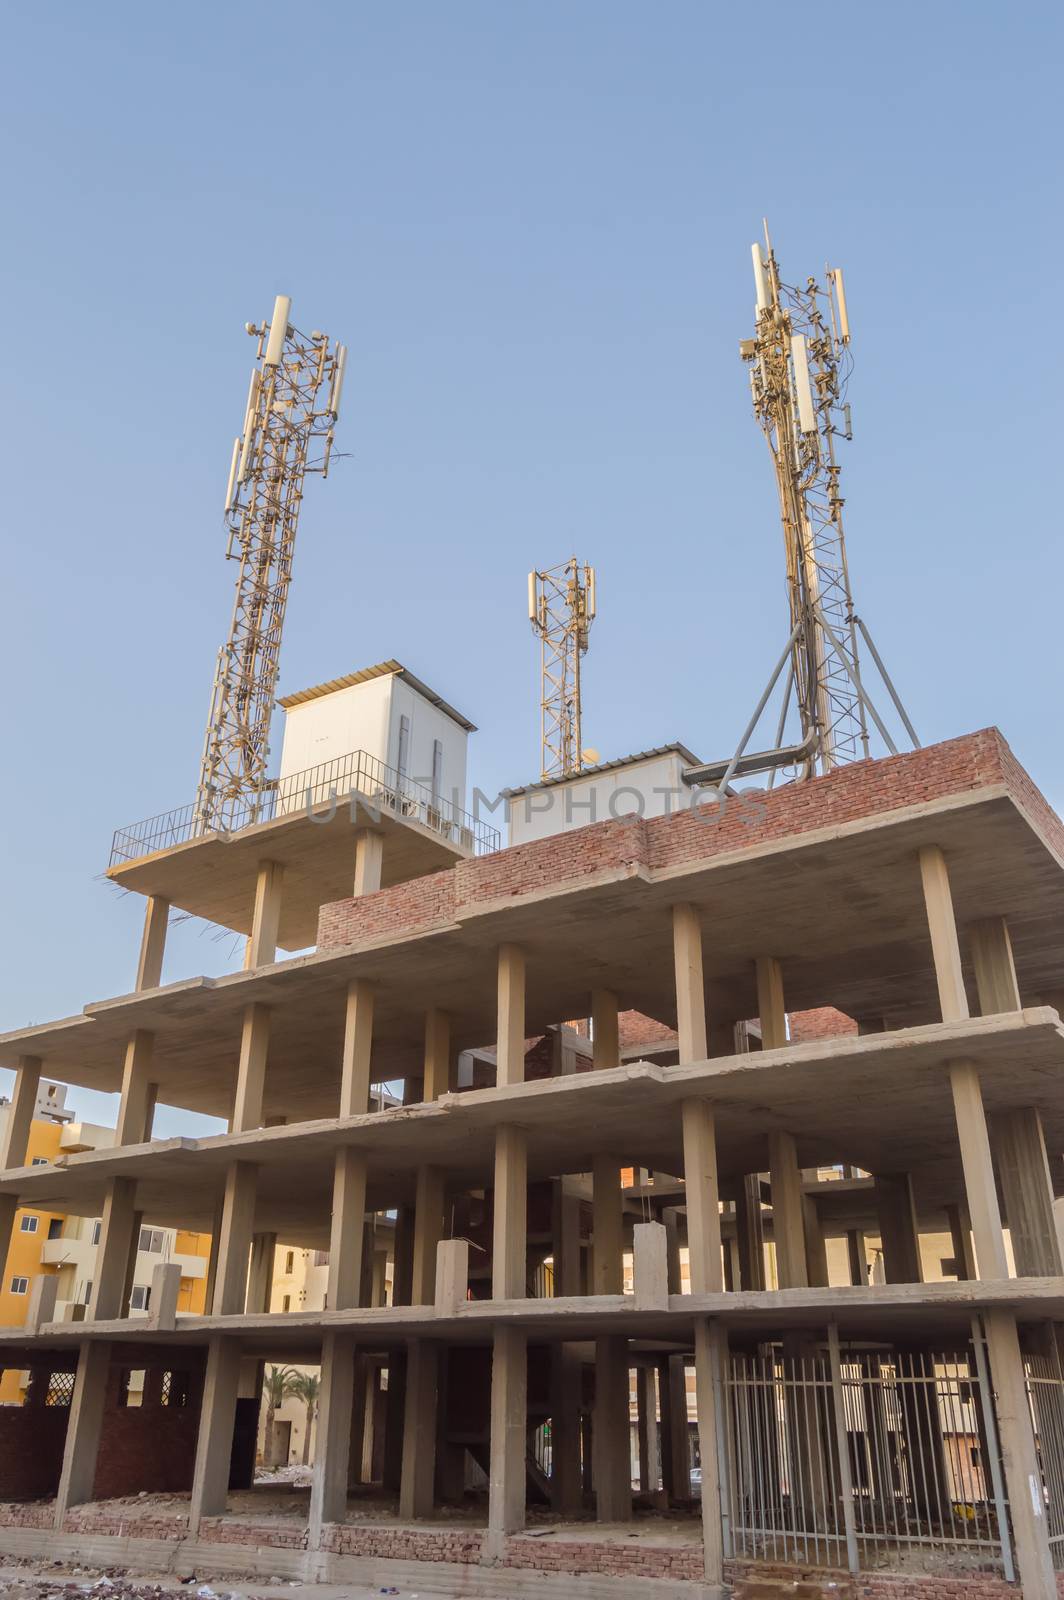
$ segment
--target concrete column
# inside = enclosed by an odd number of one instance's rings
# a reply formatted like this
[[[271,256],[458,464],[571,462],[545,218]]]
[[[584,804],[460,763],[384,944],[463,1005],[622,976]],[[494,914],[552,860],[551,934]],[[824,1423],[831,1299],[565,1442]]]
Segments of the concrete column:
[[[151,1280],[147,1328],[159,1331],[171,1331],[175,1330],[181,1279],[181,1267],[175,1262],[161,1262],[154,1267]],[[55,1282],[54,1278],[45,1281]]]
[[[323,1336],[320,1385],[309,1515],[308,1548],[320,1549],[323,1526],[345,1521],[351,1445],[355,1365],[354,1340],[347,1334],[327,1331]]]
[[[685,1359],[681,1354],[668,1356],[659,1370],[659,1385],[661,1397],[662,1444],[662,1465],[666,1494],[671,1501],[686,1502],[691,1498],[689,1441]]]
[[[971,1222],[967,1206],[963,1201],[945,1207],[957,1269],[958,1280],[974,1280],[979,1276],[971,1236]]]
[[[828,1270],[826,1242],[815,1196],[803,1193],[802,1200],[803,1228],[805,1244],[807,1279],[810,1287],[828,1287]]]
[[[236,1133],[249,1131],[262,1127],[265,1079],[270,1027],[270,1008],[256,1002],[246,1006],[243,1015],[236,1088],[230,1131]]]
[[[667,1310],[669,1301],[667,1231],[663,1224],[651,1222],[634,1225],[633,1231],[633,1272],[635,1305],[640,1310]]]
[[[798,1163],[794,1136],[786,1131],[770,1133],[770,1173],[774,1239],[778,1281],[780,1288],[803,1288],[809,1286],[806,1260],[801,1172]]]
[[[640,1488],[645,1495],[657,1495],[659,1486],[660,1474],[660,1443],[657,1413],[657,1395],[654,1366],[642,1365],[637,1370],[637,1422]]]
[[[1039,1111],[1031,1106],[996,1115],[993,1120],[994,1147],[1017,1272],[1021,1276],[1056,1276],[1064,1270],[1053,1210],[1053,1191]],[[970,935],[980,1015],[990,1015],[1021,1010],[1021,1000],[1008,927],[1004,917],[985,919],[972,925]]]
[[[971,925],[968,931],[974,968],[980,1015],[993,1015],[1022,1009],[1017,977],[1007,922],[1002,916],[982,920]]]
[[[714,1114],[711,1104],[704,1099],[688,1098],[681,1103],[691,1291],[696,1294],[721,1293],[724,1287],[721,1247],[721,1235]]]
[[[468,1302],[469,1274],[469,1241],[464,1239],[441,1240],[437,1248],[434,1304],[438,1315],[454,1316]]]
[[[107,1343],[88,1340],[81,1343],[65,1442],[63,1460],[55,1507],[55,1528],[61,1528],[68,1508],[92,1500],[110,1364],[110,1347]]]
[[[514,944],[502,944],[498,953],[497,1072],[497,1086],[501,1088],[524,1081],[525,1063],[525,1008],[526,966],[524,951]]]
[[[490,1452],[488,1534],[489,1554],[501,1554],[505,1536],[523,1529],[525,1518],[526,1442],[527,1418],[527,1351],[525,1329],[508,1325],[496,1325],[493,1340],[490,1414]]]
[[[134,989],[138,991],[159,987],[161,981],[170,906],[168,901],[158,896],[149,896],[146,901],[144,925]]]
[[[617,1157],[595,1155],[592,1160],[593,1194],[593,1220],[591,1292],[597,1295],[617,1295],[623,1293],[623,1197],[620,1185],[620,1164]]]
[[[195,1538],[203,1517],[223,1514],[226,1508],[241,1361],[239,1343],[235,1340],[215,1334],[209,1341],[194,1465],[189,1524],[190,1534]]]
[[[54,1320],[58,1286],[57,1274],[35,1276],[31,1281],[29,1300],[25,1325],[27,1333],[34,1334],[39,1333],[44,1325]]]
[[[596,1499],[596,1517],[601,1522],[628,1521],[631,1517],[630,1394],[627,1339],[609,1335],[595,1341],[595,1391],[593,1425],[593,1480]]]
[[[367,829],[357,829],[355,836],[355,856],[352,895],[356,897],[376,891],[381,887],[384,839],[383,834]]]
[[[88,1315],[89,1320],[108,1320],[121,1317],[125,1311],[125,1292],[130,1254],[136,1243],[137,1218],[134,1206],[135,1181],[127,1178],[113,1178],[108,1182],[101,1222],[101,1231],[95,1262],[92,1297]]]
[[[211,1234],[205,1285],[204,1305],[207,1313],[211,1312],[214,1302],[224,1206],[224,1194],[216,1199],[213,1212]]]
[[[269,1312],[273,1278],[274,1259],[278,1234],[261,1232],[252,1236],[251,1253],[246,1300],[246,1311],[250,1314]]]
[[[26,1055],[19,1058],[6,1121],[0,1133],[0,1171],[20,1167],[25,1164],[30,1130],[36,1107],[42,1069],[41,1058]]]
[[[425,1032],[423,1095],[425,1101],[435,1101],[450,1090],[451,1064],[450,1019],[446,1012],[437,1008],[432,1008],[426,1013]]]
[[[248,940],[245,958],[245,968],[251,970],[275,961],[280,918],[284,869],[280,864],[264,860],[258,866],[251,933]]]
[[[433,1511],[436,1451],[438,1392],[438,1347],[431,1341],[419,1338],[408,1341],[404,1415],[399,1515],[404,1520],[430,1517]]]
[[[755,1173],[744,1176],[736,1197],[736,1221],[740,1268],[740,1285],[743,1290],[763,1290],[765,1286],[764,1240],[760,1174]]]
[[[370,1107],[371,1060],[373,1023],[374,991],[370,983],[357,979],[348,984],[341,1075],[339,1117],[344,1118],[366,1114]]]
[[[382,1484],[388,1490],[398,1493],[401,1488],[407,1357],[407,1351],[394,1349],[387,1356],[388,1387],[384,1396],[383,1419]]]
[[[723,1543],[717,1439],[717,1385],[715,1379],[715,1367],[719,1357],[719,1345],[715,1348],[716,1335],[711,1323],[701,1318],[695,1321],[695,1350],[696,1404],[702,1479],[701,1500],[705,1570],[705,1583],[720,1586],[723,1580]]]
[[[787,1028],[781,965],[777,958],[767,956],[756,959],[756,979],[763,1050],[781,1048],[787,1044]]]
[[[609,990],[595,989],[591,995],[593,1069],[600,1070],[614,1068],[620,1065],[619,1017],[619,1005],[617,995]]]
[[[154,1109],[155,1087],[150,1080],[154,1033],[137,1028],[131,1035],[126,1046],[120,1099],[115,1136],[115,1145],[141,1144],[150,1138],[150,1120]]]
[[[523,1299],[527,1292],[527,1138],[524,1130],[514,1127],[499,1127],[496,1133],[493,1232],[492,1290],[493,1299]]]
[[[701,925],[698,912],[691,904],[678,904],[673,907],[673,937],[680,1064],[708,1059],[708,1049],[703,967]]]
[[[25,1165],[29,1134],[35,1110],[41,1075],[41,1059],[31,1056],[23,1056],[19,1058],[5,1125],[0,1133],[0,1172]],[[18,1195],[0,1195],[0,1283],[3,1278],[18,1203]]]
[[[572,1345],[559,1340],[550,1345],[551,1373],[550,1390],[552,1445],[551,1506],[558,1516],[574,1515],[581,1509],[583,1497],[580,1452],[580,1422],[582,1403],[582,1371],[579,1351]],[[554,1267],[554,1293],[556,1297],[571,1298],[581,1294],[580,1199],[566,1191],[564,1178],[553,1181],[552,1190],[552,1236]]]
[[[882,1244],[886,1279],[887,1283],[921,1283],[922,1279],[917,1218],[911,1178],[908,1173],[875,1175],[875,1198]]]
[[[947,867],[943,853],[938,846],[926,846],[919,851],[919,862],[942,1018],[944,1022],[965,1020],[969,1013]]]
[[[857,1229],[849,1229],[846,1234],[849,1281],[852,1286],[866,1287],[868,1283],[866,1245],[864,1231]]]
[[[411,1304],[413,1264],[413,1251],[415,1220],[414,1207],[407,1205],[398,1206],[394,1226],[393,1241],[392,1306]]]
[[[997,1165],[1018,1276],[1060,1276],[1064,1270],[1054,1212],[1052,1182],[1040,1114],[1034,1106],[994,1115],[993,1126]]]
[[[1007,1310],[995,1310],[983,1313],[991,1371],[1000,1446],[1011,1518],[1017,1567],[1024,1600],[1056,1600],[1056,1584],[1049,1547],[1040,1468],[1027,1395],[1015,1313]]]
[[[360,1304],[360,1291],[365,1251],[367,1160],[362,1152],[348,1146],[337,1149],[334,1161],[333,1194],[331,1219],[327,1295],[329,1308],[335,1310],[353,1309]]]
[[[949,1072],[964,1177],[967,1206],[971,1221],[978,1277],[990,1279],[1006,1279],[1009,1275],[989,1141],[978,1073],[972,1062],[957,1061],[950,1063]]]
[[[253,1230],[258,1172],[254,1165],[244,1162],[233,1162],[227,1170],[223,1199],[215,1289],[211,1313],[216,1316],[241,1314],[245,1311],[249,1256]]]
[[[430,1305],[434,1303],[437,1260],[437,1249],[444,1232],[444,1175],[442,1169],[432,1166],[418,1168],[416,1179],[415,1214],[412,1277],[411,1303],[415,1305]]]
[[[680,1256],[681,1242],[680,1214],[678,1208],[670,1206],[662,1208],[661,1219],[666,1232],[667,1267],[669,1294],[679,1294],[683,1293],[681,1260]]]

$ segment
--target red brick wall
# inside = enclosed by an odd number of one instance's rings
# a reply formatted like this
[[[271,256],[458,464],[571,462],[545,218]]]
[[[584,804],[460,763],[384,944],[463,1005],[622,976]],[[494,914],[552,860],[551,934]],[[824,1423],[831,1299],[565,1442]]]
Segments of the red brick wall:
[[[971,1571],[955,1576],[862,1572],[855,1576],[844,1570],[811,1567],[799,1564],[765,1563],[734,1560],[724,1562],[724,1581],[734,1587],[737,1600],[742,1600],[744,1588],[753,1588],[764,1581],[781,1586],[781,1591],[819,1587],[827,1600],[844,1600],[851,1595],[861,1600],[1020,1600],[1023,1591],[990,1572]],[[1064,1574],[1057,1574],[1058,1594],[1064,1594]]]
[[[637,1011],[621,1011],[619,1018],[620,1043],[622,1048],[629,1046],[676,1042],[679,1038],[675,1030]]]
[[[148,1371],[141,1405],[126,1406],[121,1401],[121,1377],[127,1363],[113,1362],[109,1372],[93,1496],[101,1501],[143,1491],[150,1493],[177,1492],[191,1488],[201,1392],[200,1355],[193,1350],[171,1364],[182,1371],[192,1368],[187,1405],[162,1405],[158,1396],[163,1371],[172,1368],[169,1358],[164,1368],[155,1363]]]
[[[852,764],[809,782],[786,785],[769,792],[748,793],[722,807],[709,807],[646,820],[627,816],[510,848],[371,895],[323,906],[319,918],[318,945],[324,950],[449,924],[469,910],[567,885],[576,888],[600,875],[679,867],[821,829],[838,826],[953,795],[1006,783],[1016,799],[1064,852],[1064,828],[1013,757],[997,729],[986,730],[898,756]]]
[[[789,1014],[790,1040],[797,1043],[840,1037],[855,1036],[858,1032],[858,1025],[854,1019],[833,1007],[823,1007]]]
[[[70,1415],[69,1407],[0,1405],[0,1500],[29,1500],[55,1494],[59,1482],[68,1420]]]

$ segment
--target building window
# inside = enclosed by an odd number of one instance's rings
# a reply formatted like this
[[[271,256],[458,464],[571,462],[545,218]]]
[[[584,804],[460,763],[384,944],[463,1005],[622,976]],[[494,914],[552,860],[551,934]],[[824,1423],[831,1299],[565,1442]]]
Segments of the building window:
[[[294,1270],[294,1253],[291,1249],[286,1252],[286,1258],[285,1273],[290,1276]]]
[[[137,1407],[142,1406],[147,1369],[124,1369],[120,1374],[118,1404],[122,1407]]]
[[[20,1228],[22,1232],[31,1234],[38,1232],[39,1222],[39,1218],[35,1215],[26,1214],[21,1218]]]
[[[47,1239],[56,1239],[62,1237],[63,1219],[58,1217],[53,1217],[49,1222]]]
[[[71,1406],[75,1382],[75,1374],[71,1372],[53,1372],[48,1376],[44,1406],[64,1408]]]
[[[191,1388],[191,1379],[188,1371],[164,1371],[161,1382],[160,1401],[163,1406],[185,1408],[189,1403]]]
[[[131,1292],[130,1305],[131,1310],[145,1311],[149,1308],[150,1298],[150,1287],[146,1285],[134,1285]]]
[[[93,1225],[92,1236],[91,1243],[96,1246],[100,1240],[102,1228],[102,1220],[96,1220]]]
[[[404,778],[407,774],[409,764],[410,720],[406,715],[401,715],[399,723],[399,737],[396,767],[399,777]]]
[[[282,1298],[282,1312],[289,1312],[291,1308],[291,1294],[284,1294]]]
[[[440,740],[434,740],[433,745],[431,786],[433,809],[438,809],[442,786],[443,744]]]
[[[162,1229],[143,1227],[140,1232],[139,1249],[144,1252],[153,1253],[161,1253],[165,1246],[165,1233]]]
[[[31,1166],[45,1165],[49,1164],[48,1158],[40,1157],[33,1157],[31,1161]]]
[[[93,1280],[87,1280],[84,1285],[80,1303],[88,1306],[91,1301],[93,1286]]]
[[[13,1276],[10,1282],[10,1293],[20,1295],[28,1294],[29,1280],[26,1276]]]

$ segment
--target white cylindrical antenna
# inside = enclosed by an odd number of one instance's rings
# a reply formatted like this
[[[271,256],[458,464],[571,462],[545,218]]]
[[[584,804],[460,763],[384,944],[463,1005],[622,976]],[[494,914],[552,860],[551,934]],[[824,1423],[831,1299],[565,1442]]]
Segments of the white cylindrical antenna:
[[[241,440],[238,436],[234,441],[226,493],[225,506],[225,513],[229,512],[233,503],[239,457],[241,446]]]
[[[245,433],[238,468],[238,482],[244,484],[250,471],[256,434],[254,420]]]
[[[283,294],[276,297],[274,310],[270,325],[269,338],[263,360],[265,366],[276,366],[280,364],[290,316],[291,298]]]
[[[850,332],[842,269],[837,267],[832,274],[838,313],[840,336],[843,344],[850,344]]]
[[[845,436],[848,440],[852,440],[852,426],[851,407],[847,402],[843,407],[843,411],[845,428]]]
[[[587,593],[586,598],[586,614],[589,621],[594,619],[596,612],[596,583],[595,568],[588,566],[586,570]]]
[[[805,337],[801,335],[791,335],[791,350],[792,366],[796,392],[800,428],[802,432],[808,434],[816,431],[817,423],[811,386]]]
[[[752,260],[755,280],[756,300],[756,308],[758,313],[767,309],[770,303],[770,298],[765,264],[759,244],[755,243],[751,247]]]
[[[254,428],[261,383],[260,374],[258,368],[253,368],[250,383],[244,422],[243,433],[246,437]]]
[[[530,622],[534,625],[537,620],[536,587],[537,574],[534,570],[528,574],[528,613]]]
[[[329,406],[329,410],[336,419],[339,414],[339,409],[343,386],[346,365],[347,347],[341,344],[337,348]]]

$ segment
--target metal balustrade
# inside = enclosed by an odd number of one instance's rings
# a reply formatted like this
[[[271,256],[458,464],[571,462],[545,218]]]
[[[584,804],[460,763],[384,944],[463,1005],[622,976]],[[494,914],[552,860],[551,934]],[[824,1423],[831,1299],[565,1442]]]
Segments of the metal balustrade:
[[[439,836],[478,856],[492,853],[500,848],[500,832],[459,806],[456,797],[448,800],[429,786],[396,771],[364,750],[357,750],[298,773],[274,780],[262,794],[227,801],[222,809],[223,829],[204,827],[194,802],[117,830],[113,837],[109,867],[128,863],[212,833],[234,834],[258,823],[315,811],[323,805],[330,807],[329,818],[344,806],[350,807],[353,820],[371,823],[389,815],[420,824]]]

